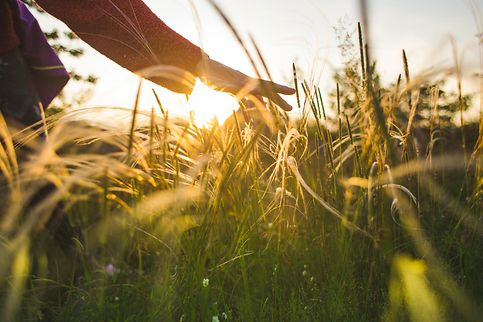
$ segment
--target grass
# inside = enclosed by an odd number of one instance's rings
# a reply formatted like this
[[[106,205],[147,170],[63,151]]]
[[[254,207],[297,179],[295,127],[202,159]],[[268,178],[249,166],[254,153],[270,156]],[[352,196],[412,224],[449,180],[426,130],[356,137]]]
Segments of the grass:
[[[468,130],[479,125],[465,126],[465,147],[451,136],[461,129],[444,127],[438,120],[439,95],[434,95],[429,128],[414,124],[415,103],[426,79],[409,76],[409,67],[404,53],[406,81],[384,90],[378,87],[359,26],[359,72],[345,75],[332,101],[315,86],[297,78],[296,67],[293,72],[301,118],[289,119],[282,113],[249,111],[234,115],[226,124],[200,128],[188,120],[175,119],[160,105],[161,115],[138,111],[118,111],[133,120],[127,129],[116,129],[74,121],[83,110],[52,115],[38,132],[49,131],[46,139],[28,131],[12,134],[1,121],[0,169],[3,175],[0,226],[0,293],[3,321],[342,321],[430,321],[459,320],[476,321],[482,318],[483,281],[481,273],[483,258],[481,211],[481,135]],[[325,116],[328,107],[338,111],[334,120]],[[428,143],[422,150],[416,139],[424,138]],[[401,118],[406,110],[412,116]]]

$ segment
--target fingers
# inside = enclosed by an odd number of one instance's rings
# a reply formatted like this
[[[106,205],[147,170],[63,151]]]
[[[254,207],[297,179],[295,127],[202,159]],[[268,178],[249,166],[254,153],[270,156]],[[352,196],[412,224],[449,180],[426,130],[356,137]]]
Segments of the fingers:
[[[279,94],[289,95],[293,95],[295,93],[295,89],[269,81],[261,80],[260,84],[250,93],[258,97],[264,96],[284,110],[288,111],[292,110],[292,106],[285,101]]]
[[[292,106],[285,101],[279,94],[275,93],[274,93],[267,97],[267,98],[275,104],[277,105],[285,111],[290,111],[292,110]]]
[[[266,97],[273,103],[281,108],[286,111],[290,111],[292,110],[292,106],[285,101],[281,96],[276,93],[271,92],[273,93],[269,93]],[[245,98],[241,100],[247,108],[256,108],[258,103],[263,105],[261,106],[265,106],[264,100],[262,95],[255,95],[250,99]]]
[[[274,92],[279,93],[285,95],[292,95],[296,93],[295,89],[290,87],[286,86],[276,83],[269,81],[263,81],[265,86],[273,90]]]
[[[295,89],[279,84],[269,81],[264,80],[260,80],[259,84],[256,88],[251,91],[251,94],[258,96],[264,96],[284,110],[288,111],[292,110],[292,106],[285,101],[279,94],[287,95],[291,95],[295,94]]]
[[[252,79],[248,82],[255,83],[255,87],[251,90],[251,94],[258,95],[263,94],[265,97],[264,92],[269,91],[285,95],[291,95],[295,94],[296,90],[293,88],[270,81],[264,80],[255,79],[251,78]],[[247,83],[246,81],[245,84]]]

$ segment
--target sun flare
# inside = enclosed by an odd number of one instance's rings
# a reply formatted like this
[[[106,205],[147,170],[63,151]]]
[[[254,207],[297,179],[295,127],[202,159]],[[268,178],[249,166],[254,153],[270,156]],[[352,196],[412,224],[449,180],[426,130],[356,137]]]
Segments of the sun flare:
[[[238,104],[235,98],[229,94],[216,91],[212,89],[198,80],[191,95],[190,96],[188,102],[188,106],[190,110],[194,115],[194,119],[197,126],[203,127],[216,118],[221,124],[238,108]]]

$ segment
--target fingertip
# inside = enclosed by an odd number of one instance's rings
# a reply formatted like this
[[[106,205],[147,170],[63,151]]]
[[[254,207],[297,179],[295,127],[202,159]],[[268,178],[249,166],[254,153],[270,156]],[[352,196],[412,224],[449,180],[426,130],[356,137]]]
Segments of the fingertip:
[[[282,99],[281,99],[276,103],[278,103],[277,105],[285,111],[290,111],[292,110],[292,106]]]
[[[292,110],[292,106],[283,99],[280,95],[276,94],[270,98],[269,99],[282,109],[285,111],[290,111]]]
[[[296,90],[293,88],[280,84],[268,81],[266,81],[266,85],[267,84],[270,86],[269,89],[277,93],[284,95],[291,95],[295,94]]]
[[[293,88],[287,86],[281,85],[279,85],[278,88],[277,87],[279,93],[285,95],[292,95],[296,93],[296,90]]]
[[[292,110],[293,109],[291,105],[287,104],[287,105],[282,107],[283,110],[288,112]]]

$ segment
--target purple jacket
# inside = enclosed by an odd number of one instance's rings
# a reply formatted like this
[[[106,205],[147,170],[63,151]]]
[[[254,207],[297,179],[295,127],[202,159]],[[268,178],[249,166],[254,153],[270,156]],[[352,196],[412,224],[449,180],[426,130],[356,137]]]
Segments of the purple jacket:
[[[49,44],[37,21],[26,6],[21,0],[12,1],[14,11],[16,16],[15,19],[17,23],[17,32],[21,42],[20,48],[25,60],[31,69],[33,81],[42,104],[45,109],[60,92],[69,80],[69,75],[56,53]]]

